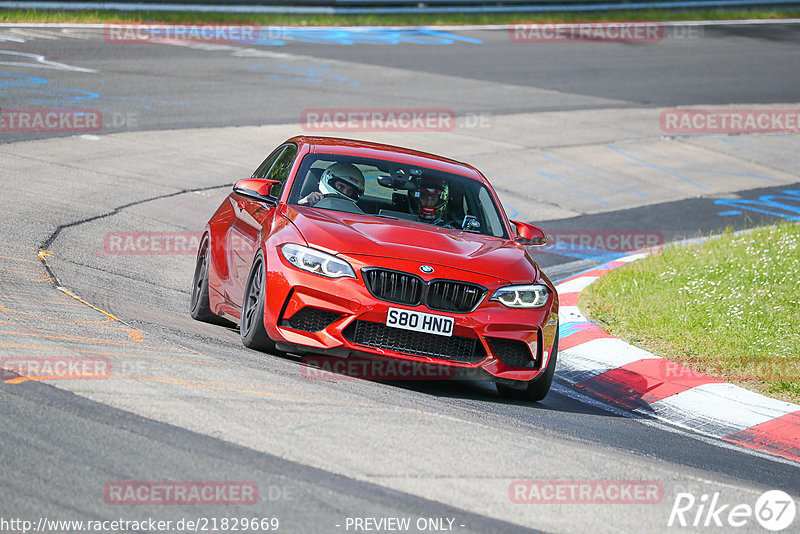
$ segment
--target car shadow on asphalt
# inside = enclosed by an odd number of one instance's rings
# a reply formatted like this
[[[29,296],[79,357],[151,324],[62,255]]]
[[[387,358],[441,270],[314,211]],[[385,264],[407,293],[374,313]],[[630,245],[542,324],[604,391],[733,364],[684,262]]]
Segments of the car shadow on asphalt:
[[[332,381],[347,380],[364,380],[437,398],[480,403],[547,412],[569,413],[618,418],[626,416],[618,410],[611,410],[604,406],[608,402],[604,399],[587,393],[556,377],[553,387],[545,399],[537,402],[504,398],[499,395],[492,381],[483,379],[411,380],[389,380],[360,376],[354,376],[342,371],[348,368],[342,364],[338,372],[335,366],[326,365],[331,360],[319,360],[312,356],[303,357],[293,354],[285,353],[280,356],[301,366],[301,375],[318,379],[327,379]],[[587,402],[579,397],[590,397],[594,402]],[[347,357],[335,360],[345,362]],[[629,414],[634,417],[643,417],[636,414]]]
[[[504,398],[498,394],[493,383],[487,380],[428,381],[384,382],[385,384],[410,390],[423,394],[444,398],[473,401],[546,412],[570,413],[588,415],[618,418],[629,416],[637,418],[644,417],[637,414],[623,414],[620,410],[616,410],[605,407],[608,403],[605,399],[584,393],[567,382],[556,379],[551,390],[543,400],[537,402]]]

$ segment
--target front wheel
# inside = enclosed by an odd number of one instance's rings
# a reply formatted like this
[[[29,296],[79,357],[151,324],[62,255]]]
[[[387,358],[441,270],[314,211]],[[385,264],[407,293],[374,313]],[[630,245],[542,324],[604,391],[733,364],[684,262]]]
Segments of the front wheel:
[[[268,336],[264,327],[265,279],[265,263],[260,250],[253,263],[245,289],[240,325],[240,333],[243,344],[249,348],[266,351],[275,351],[275,344]]]
[[[543,400],[547,395],[551,387],[556,365],[558,349],[558,334],[557,332],[551,355],[544,373],[537,378],[527,383],[525,389],[517,389],[496,382],[497,390],[501,397],[517,400],[521,400],[537,402]]]

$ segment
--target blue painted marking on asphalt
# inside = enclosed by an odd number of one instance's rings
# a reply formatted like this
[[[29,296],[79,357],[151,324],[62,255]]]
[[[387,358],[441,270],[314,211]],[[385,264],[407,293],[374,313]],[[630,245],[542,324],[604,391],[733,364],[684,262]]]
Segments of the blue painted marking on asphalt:
[[[519,215],[519,214],[518,210],[517,210],[511,206],[503,203],[503,207],[506,212],[507,218],[512,219],[513,219]],[[513,211],[513,213],[509,212]]]
[[[574,195],[557,190],[552,190],[547,193],[550,194],[558,194],[572,199],[576,197],[583,198],[587,198],[602,204],[604,204],[604,201],[598,199],[587,193],[580,191],[584,194]],[[505,176],[494,175],[489,177],[493,184],[495,180],[508,181],[526,185],[530,185],[531,181],[522,180]],[[544,175],[549,178],[551,176]],[[566,185],[569,189],[570,186]],[[540,174],[543,174],[540,170]],[[557,180],[553,180],[562,183]]]
[[[752,173],[735,171],[728,169],[718,170],[686,167],[682,167],[680,170],[687,172],[691,172],[701,174],[706,174],[754,178],[769,181],[774,181],[775,179],[770,177]],[[637,166],[643,166],[642,164]]]
[[[381,45],[415,44],[426,45],[447,45],[459,42],[474,44],[483,44],[482,40],[458,35],[429,28],[397,29],[372,28],[256,28],[248,35],[231,35],[225,40],[250,45],[275,46],[285,46],[289,41],[316,44],[325,44],[350,46],[358,44]],[[157,37],[162,34],[167,38],[174,38],[175,34],[196,35],[202,39],[204,30],[201,28],[169,29],[149,28],[144,30]]]
[[[701,174],[708,174],[743,177],[748,177],[770,181],[775,181],[770,177],[753,173],[743,172],[729,168],[723,167],[715,167],[697,168],[684,166],[679,168],[671,167],[666,168],[682,170],[684,172],[691,172]],[[638,147],[635,150],[636,152],[671,161],[688,162],[688,160],[681,159],[657,153]],[[630,164],[629,165],[642,167],[650,165],[642,165]]]
[[[116,100],[137,101],[147,102],[157,104],[184,105],[191,105],[189,102],[181,101],[164,100],[147,98],[132,97],[112,96],[102,96],[102,98],[107,98]]]
[[[785,149],[764,143],[759,143],[751,140],[747,140],[728,138],[723,138],[721,142],[734,145],[739,148],[760,154],[764,154],[769,156],[773,159],[796,163],[800,161],[799,159],[795,158],[779,156],[768,150],[760,150],[752,146],[761,146],[770,148],[773,150],[781,150],[793,155],[796,154],[796,150],[791,150]]]
[[[603,249],[599,249],[562,241],[538,248],[537,252],[591,260],[602,262],[609,262],[629,254],[621,252]]]
[[[626,190],[642,197],[647,197],[646,194],[635,189],[605,177],[599,174],[569,163],[554,157],[547,154],[542,154],[542,157],[551,161],[559,163],[573,169],[597,178],[603,181],[617,186],[621,190]]]
[[[730,211],[718,212],[717,215],[720,216],[733,216],[742,214],[744,212],[737,210],[728,210]]]
[[[714,205],[719,205],[737,208],[741,210],[750,211],[779,217],[789,221],[795,221],[800,220],[800,190],[783,190],[781,195],[761,195],[758,200],[738,199],[718,199],[714,201]],[[797,205],[778,202],[778,200],[783,200],[797,203]],[[774,211],[775,209],[784,211]]]
[[[589,200],[596,203],[608,206],[609,203],[583,190],[557,178],[561,178],[565,180],[570,180],[566,176],[549,173],[543,171],[539,171],[539,174],[568,188],[577,192],[579,197]]]
[[[587,322],[578,322],[574,321],[572,322],[566,322],[559,325],[559,338],[563,339],[572,335],[580,332],[586,329],[591,323]]]
[[[315,67],[305,67],[282,64],[274,66],[270,66],[261,64],[254,64],[243,67],[246,69],[255,72],[261,70],[266,71],[265,74],[268,78],[274,79],[313,83],[338,83],[355,86],[359,86],[360,82],[348,78],[342,74],[336,71],[327,64],[321,64]]]
[[[793,136],[783,133],[777,135],[777,137],[779,137],[790,140],[791,141],[800,143],[800,139],[797,138]]]
[[[529,181],[512,178],[505,176],[493,175],[491,176],[487,176],[493,184],[497,181],[507,181],[520,184],[529,185],[532,183]],[[548,192],[548,194],[558,194],[570,198],[574,198],[576,195],[571,195],[558,190],[553,190]]]
[[[152,110],[152,104],[191,105],[187,102],[171,101],[136,97],[108,96],[96,92],[62,87],[51,85],[49,79],[0,71],[0,90],[5,98],[21,97],[25,104],[34,106],[50,104],[49,108],[62,111],[81,112],[69,106],[82,107],[87,107],[97,111],[110,112],[111,108],[100,105],[102,100],[111,100],[120,101],[121,105],[137,109]]]
[[[47,79],[30,76],[4,72],[0,72],[0,88],[29,85],[34,84],[47,84],[48,80]],[[12,82],[2,80],[2,76],[18,79]]]
[[[685,182],[705,191],[707,188],[698,184],[691,180],[683,176],[672,168],[650,163],[640,158],[638,158],[613,145],[608,145],[606,146],[622,155],[640,163],[643,167],[655,169],[676,177]]]
[[[393,29],[368,28],[360,29],[322,30],[328,33],[321,42],[318,35],[313,35],[317,30],[293,30],[291,37],[295,40],[325,44],[341,44],[345,45],[360,44],[390,45],[405,44],[447,45],[459,42],[474,44],[483,44],[480,39],[471,38],[429,28],[405,29]]]
[[[580,259],[602,262],[609,262],[625,256],[625,254],[610,252],[603,254],[599,253],[595,254],[584,253],[584,254],[573,252],[557,252],[554,254]]]
[[[589,321],[573,321],[562,324],[559,324],[559,338],[562,339],[589,329],[595,325]]]
[[[554,285],[557,285],[568,279],[576,277],[591,271],[604,270],[610,270],[612,267],[611,263],[617,260],[612,260],[601,264],[592,266],[582,270],[576,273],[571,274],[563,278],[558,279],[552,281]]]
[[[14,94],[27,95],[48,96],[53,99],[43,99],[31,98],[25,102],[29,105],[54,104],[60,106],[68,103],[75,104],[84,103],[85,101],[98,98],[100,94],[87,91],[57,87],[50,89],[40,90],[39,88],[51,87],[48,79],[5,72],[0,72],[0,89],[4,90],[7,96],[14,96]],[[54,108],[65,111],[76,111],[69,108],[58,107]],[[13,79],[4,81],[4,77]],[[92,108],[104,111],[108,111],[100,108]]]
[[[95,100],[100,97],[99,93],[81,90],[63,88],[59,88],[61,93],[54,91],[28,91],[28,94],[39,94],[54,97],[51,100],[45,99],[38,100],[34,99],[29,100],[28,103],[33,105],[46,104],[82,103],[91,100]]]

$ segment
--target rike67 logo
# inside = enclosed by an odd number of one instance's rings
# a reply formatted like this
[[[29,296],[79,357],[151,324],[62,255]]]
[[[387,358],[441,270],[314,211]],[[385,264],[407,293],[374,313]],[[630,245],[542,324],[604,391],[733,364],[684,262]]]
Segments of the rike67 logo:
[[[781,531],[793,524],[796,513],[796,505],[791,496],[780,490],[771,490],[762,494],[756,501],[754,506],[744,503],[735,504],[724,502],[719,492],[701,495],[698,499],[691,493],[677,493],[668,521],[668,527],[724,527],[726,532],[733,528],[739,528],[752,524],[753,518],[763,528],[773,532]]]

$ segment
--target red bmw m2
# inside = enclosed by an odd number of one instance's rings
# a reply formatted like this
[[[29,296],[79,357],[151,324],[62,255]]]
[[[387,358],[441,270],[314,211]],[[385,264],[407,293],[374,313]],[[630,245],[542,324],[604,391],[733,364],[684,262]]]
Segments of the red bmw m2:
[[[222,318],[238,323],[243,345],[253,349],[351,358],[391,359],[445,367],[456,376],[492,380],[503,397],[539,401],[546,397],[552,382],[558,352],[558,297],[551,281],[543,274],[525,246],[546,244],[544,232],[534,225],[509,220],[489,182],[478,170],[467,164],[410,149],[354,140],[306,136],[291,138],[272,152],[249,178],[238,181],[206,226],[198,252],[191,297],[191,315],[198,320],[217,323]]]

